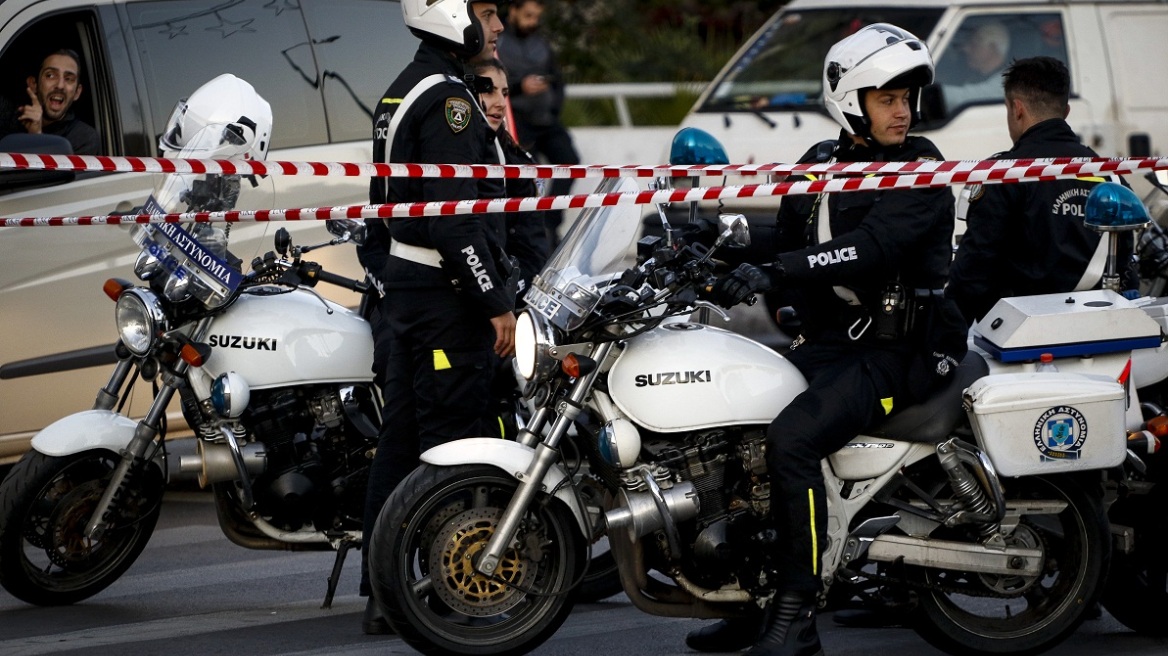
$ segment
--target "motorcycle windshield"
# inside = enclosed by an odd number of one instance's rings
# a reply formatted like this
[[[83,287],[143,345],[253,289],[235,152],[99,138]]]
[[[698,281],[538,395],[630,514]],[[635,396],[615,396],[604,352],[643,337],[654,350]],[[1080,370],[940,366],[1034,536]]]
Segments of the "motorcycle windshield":
[[[208,307],[217,307],[238,288],[244,278],[237,263],[233,263],[227,251],[229,228],[228,224],[194,223],[165,223],[161,224],[136,224],[131,229],[131,236],[143,251],[136,268],[144,277],[167,276],[165,288],[172,301],[193,296]],[[262,182],[252,176],[209,174],[172,173],[158,176],[154,189],[141,211],[148,214],[164,214],[194,212],[216,212],[249,207],[258,208],[273,207],[270,181]],[[181,151],[163,153],[168,157],[190,159],[229,159],[240,156],[240,149],[246,147],[240,136],[227,125],[211,124],[190,137]]]
[[[568,331],[578,328],[599,302],[604,288],[613,277],[626,269],[635,255],[635,242],[640,231],[643,208],[639,205],[623,204],[583,210],[526,294],[525,299],[531,309],[545,317],[553,326]],[[628,178],[608,178],[600,183],[596,193],[622,193],[639,191],[638,183]]]

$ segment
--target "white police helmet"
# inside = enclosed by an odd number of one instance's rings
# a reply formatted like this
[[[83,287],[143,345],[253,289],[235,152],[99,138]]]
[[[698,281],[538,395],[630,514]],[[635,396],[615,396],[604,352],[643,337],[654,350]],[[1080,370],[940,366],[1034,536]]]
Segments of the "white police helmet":
[[[886,23],[877,23],[865,27],[833,45],[825,58],[823,77],[825,103],[831,117],[849,132],[865,138],[870,137],[870,120],[864,108],[863,92],[868,89],[909,89],[913,125],[919,120],[920,88],[933,82],[934,66],[928,50],[924,43],[908,31]]]
[[[202,85],[188,99],[178,102],[158,144],[164,155],[170,157],[184,151],[190,156],[196,135],[199,135],[199,148],[203,149],[202,157],[218,159],[240,158],[258,160],[265,159],[269,150],[272,126],[272,111],[269,103],[261,97],[249,83],[231,74],[223,74]],[[206,130],[215,130],[215,139],[207,139]]]
[[[405,23],[413,34],[425,42],[440,48],[453,52],[461,58],[469,58],[479,54],[485,42],[485,36],[483,26],[474,14],[470,5],[479,0],[402,0],[401,4]]]

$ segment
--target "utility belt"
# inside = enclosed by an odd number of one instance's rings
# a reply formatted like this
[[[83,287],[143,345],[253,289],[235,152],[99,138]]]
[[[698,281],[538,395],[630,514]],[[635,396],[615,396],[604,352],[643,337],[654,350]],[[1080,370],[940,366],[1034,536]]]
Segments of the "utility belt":
[[[944,297],[944,289],[906,289],[900,282],[892,282],[885,285],[876,303],[848,305],[852,311],[846,320],[848,337],[854,341],[864,338],[886,341],[900,340],[916,335],[918,327],[929,323],[927,319],[934,308],[939,307]]]
[[[456,291],[462,291],[464,285],[457,270],[453,267],[444,266],[444,260],[437,249],[417,246],[394,240],[390,244],[389,254],[395,257],[444,271],[449,274],[450,280]],[[510,291],[510,298],[517,294],[520,277],[520,272],[517,259],[500,252],[490,254],[495,266],[496,271],[502,276],[504,283]],[[480,280],[479,287],[487,291]]]

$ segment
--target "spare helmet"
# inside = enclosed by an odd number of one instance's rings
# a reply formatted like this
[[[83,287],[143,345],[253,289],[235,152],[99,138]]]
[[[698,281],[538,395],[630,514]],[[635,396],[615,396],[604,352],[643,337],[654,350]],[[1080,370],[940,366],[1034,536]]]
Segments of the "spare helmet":
[[[172,157],[184,151],[191,157],[190,149],[196,136],[208,129],[216,131],[213,139],[207,139],[207,135],[200,135],[201,159],[243,159],[262,160],[266,158],[270,144],[272,125],[272,111],[269,103],[261,97],[249,83],[231,74],[222,74],[201,86],[188,98],[178,102],[159,141],[159,146],[165,156]]]

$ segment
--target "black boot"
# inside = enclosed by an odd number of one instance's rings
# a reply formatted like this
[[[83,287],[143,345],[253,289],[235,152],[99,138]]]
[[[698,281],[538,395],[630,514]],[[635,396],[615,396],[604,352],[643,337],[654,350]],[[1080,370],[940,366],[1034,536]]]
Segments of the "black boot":
[[[364,611],[362,623],[362,630],[367,635],[393,635],[394,631],[383,616],[380,608],[372,596],[367,598],[367,604]]]
[[[777,595],[772,604],[772,609],[766,630],[752,649],[747,652],[747,656],[822,656],[823,652],[815,624],[814,596],[788,592]]]
[[[763,616],[750,616],[722,620],[689,633],[685,640],[687,647],[700,652],[726,652],[742,650],[756,643],[766,625]]]

